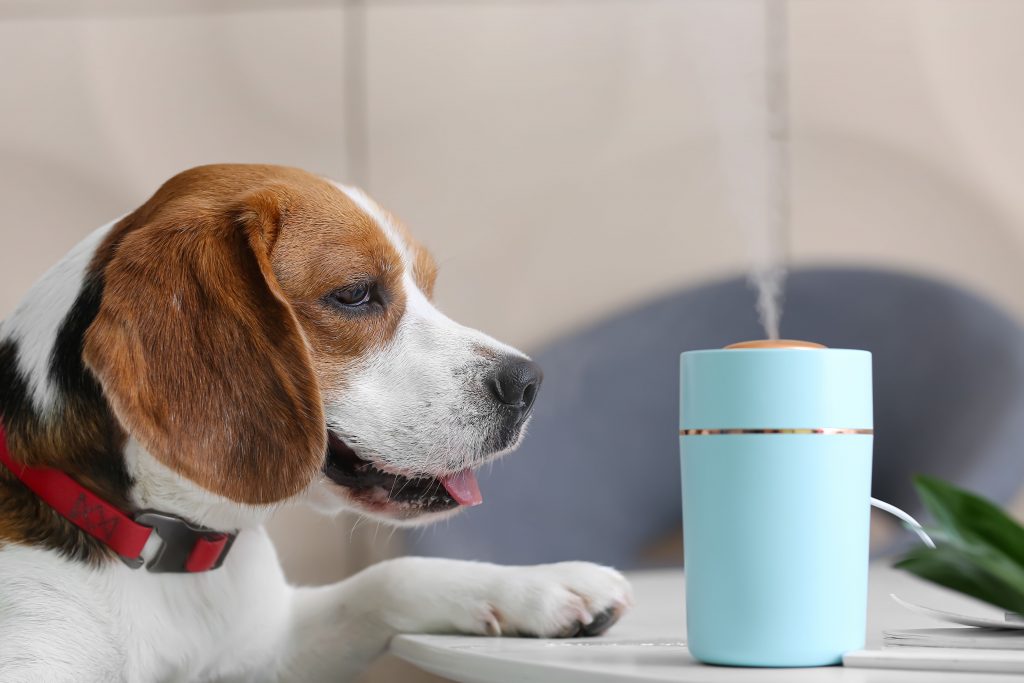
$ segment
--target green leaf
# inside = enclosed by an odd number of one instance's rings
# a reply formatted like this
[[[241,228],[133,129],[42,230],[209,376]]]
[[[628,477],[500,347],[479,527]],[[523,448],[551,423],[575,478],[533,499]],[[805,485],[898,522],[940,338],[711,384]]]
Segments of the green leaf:
[[[998,579],[1005,585],[1010,587],[1019,592],[1024,593],[1024,569],[998,547],[990,545],[984,541],[976,540],[968,540],[952,537],[946,542],[945,547],[958,552],[960,556],[985,570],[989,574]]]
[[[926,507],[936,520],[938,527],[932,534],[937,544],[936,549],[918,548],[910,552],[895,565],[920,577],[1014,612],[1024,613],[1024,529],[998,507],[985,499],[932,477],[917,476],[915,484]]]
[[[998,550],[1000,554],[1010,559],[1024,571],[1024,529],[997,506],[983,498],[935,478],[919,475],[914,480],[917,489],[925,505],[942,529],[955,538],[972,545],[980,543]]]
[[[918,548],[909,553],[894,566],[903,569],[932,582],[992,604],[1012,612],[1024,613],[1024,593],[1013,586],[1007,584],[970,558],[951,546],[939,545],[936,549]]]

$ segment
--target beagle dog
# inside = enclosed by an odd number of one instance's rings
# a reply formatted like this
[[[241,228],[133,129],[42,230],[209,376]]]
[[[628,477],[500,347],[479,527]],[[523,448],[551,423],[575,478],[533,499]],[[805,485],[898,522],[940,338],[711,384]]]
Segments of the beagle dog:
[[[276,506],[303,502],[331,514],[346,508],[401,525],[436,520],[482,501],[473,470],[518,445],[541,381],[540,369],[519,351],[446,318],[430,301],[438,268],[400,222],[360,191],[293,168],[258,165],[216,165],[189,170],[168,181],[139,209],[91,234],[41,278],[0,330],[0,679],[7,683],[45,681],[333,681],[354,678],[396,633],[418,632],[559,637],[595,635],[609,627],[631,603],[629,584],[613,569],[577,561],[524,568],[411,556],[384,562],[335,585],[299,588],[287,584],[263,525]]]

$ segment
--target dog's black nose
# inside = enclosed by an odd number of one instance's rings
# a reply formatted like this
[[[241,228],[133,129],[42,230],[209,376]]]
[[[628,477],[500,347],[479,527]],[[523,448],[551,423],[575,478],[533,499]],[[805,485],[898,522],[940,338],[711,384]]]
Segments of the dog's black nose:
[[[488,387],[497,400],[504,404],[517,408],[524,412],[530,411],[543,378],[543,374],[539,365],[527,359],[511,357],[507,357],[502,361],[492,377],[487,381]]]

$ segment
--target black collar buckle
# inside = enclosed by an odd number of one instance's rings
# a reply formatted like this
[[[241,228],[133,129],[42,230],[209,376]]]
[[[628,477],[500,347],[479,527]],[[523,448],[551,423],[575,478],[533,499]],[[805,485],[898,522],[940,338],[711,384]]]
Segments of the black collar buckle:
[[[135,515],[134,520],[139,524],[150,527],[159,538],[161,543],[155,555],[147,562],[141,555],[136,558],[120,558],[130,567],[137,569],[145,565],[146,570],[153,573],[193,573],[207,571],[219,568],[223,563],[237,537],[237,533],[227,533],[193,525],[181,518],[167,513],[145,510]],[[203,562],[201,569],[189,568],[193,555],[200,549],[200,545],[213,547],[220,546],[219,554],[211,561]]]

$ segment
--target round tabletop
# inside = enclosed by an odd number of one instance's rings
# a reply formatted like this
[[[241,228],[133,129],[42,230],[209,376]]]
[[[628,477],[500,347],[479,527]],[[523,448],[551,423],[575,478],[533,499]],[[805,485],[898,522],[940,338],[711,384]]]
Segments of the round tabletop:
[[[964,683],[1021,681],[1021,674],[839,667],[796,669],[734,668],[702,665],[689,654],[685,642],[684,582],[682,571],[630,572],[636,599],[634,608],[603,637],[559,640],[428,635],[405,635],[394,637],[389,650],[395,655],[424,670],[461,683],[602,683],[684,681],[716,682],[755,680],[761,683],[833,682]],[[890,598],[891,593],[913,602],[964,613],[984,613],[985,607],[966,597],[925,582],[881,564],[875,564],[870,573],[867,649],[880,649],[882,629],[941,627],[945,625],[905,610]]]

